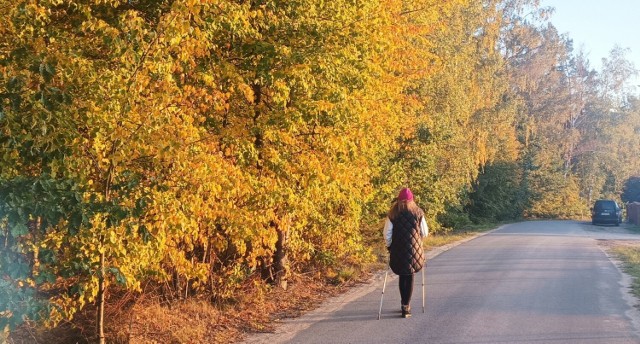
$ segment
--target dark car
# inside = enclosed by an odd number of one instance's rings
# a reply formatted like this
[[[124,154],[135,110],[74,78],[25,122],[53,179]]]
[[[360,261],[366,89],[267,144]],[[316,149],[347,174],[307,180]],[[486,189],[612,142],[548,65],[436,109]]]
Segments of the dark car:
[[[614,200],[597,200],[594,205],[592,209],[592,224],[598,224],[596,223],[607,224],[615,224],[617,227],[622,221],[622,210]]]

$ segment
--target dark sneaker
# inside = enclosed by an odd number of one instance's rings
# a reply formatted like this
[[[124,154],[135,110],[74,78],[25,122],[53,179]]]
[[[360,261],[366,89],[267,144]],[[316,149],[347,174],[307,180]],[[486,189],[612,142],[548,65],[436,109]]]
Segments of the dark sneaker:
[[[405,318],[411,317],[411,313],[410,306],[408,305],[403,305],[402,308],[402,317]]]

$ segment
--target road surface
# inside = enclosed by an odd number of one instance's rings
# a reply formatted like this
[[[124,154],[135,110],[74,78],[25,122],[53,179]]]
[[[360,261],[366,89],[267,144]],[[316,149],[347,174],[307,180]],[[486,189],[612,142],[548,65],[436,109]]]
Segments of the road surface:
[[[401,318],[397,276],[388,280],[381,320],[376,320],[380,299],[383,275],[378,275],[371,284],[362,286],[341,297],[328,300],[322,307],[299,318],[287,320],[275,333],[249,336],[246,343],[542,343],[640,343],[640,314],[632,305],[637,301],[628,294],[629,277],[622,274],[597,243],[598,239],[639,240],[640,236],[625,233],[624,229],[600,227],[572,221],[532,221],[504,226],[488,234],[461,244],[430,259],[426,272],[426,314],[421,311],[421,274],[416,275],[412,304],[413,316],[408,319]]]

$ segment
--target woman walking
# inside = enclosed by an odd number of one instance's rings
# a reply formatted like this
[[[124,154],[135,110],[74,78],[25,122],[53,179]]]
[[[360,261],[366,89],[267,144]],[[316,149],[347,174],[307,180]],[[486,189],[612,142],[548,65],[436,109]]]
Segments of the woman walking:
[[[399,287],[401,298],[401,303],[402,317],[406,318],[411,316],[410,301],[413,289],[414,274],[422,269],[424,260],[422,238],[428,236],[428,229],[423,212],[414,201],[413,194],[409,188],[403,188],[400,192],[396,200],[391,208],[385,221],[384,230],[384,236],[387,248],[390,254],[390,260],[389,264],[393,272],[399,276]]]

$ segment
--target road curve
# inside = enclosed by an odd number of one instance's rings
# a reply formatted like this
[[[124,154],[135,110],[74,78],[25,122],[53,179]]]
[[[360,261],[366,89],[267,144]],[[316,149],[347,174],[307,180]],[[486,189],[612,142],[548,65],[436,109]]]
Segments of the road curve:
[[[597,244],[597,239],[638,240],[640,236],[626,233],[620,230],[615,233],[589,224],[570,221],[533,221],[508,225],[451,249],[430,260],[426,271],[427,313],[421,313],[421,291],[420,274],[416,275],[412,304],[413,318],[400,319],[400,304],[396,276],[388,280],[381,320],[376,320],[382,284],[382,275],[377,276],[372,283],[355,289],[341,297],[328,300],[322,307],[299,318],[287,320],[274,334],[262,334],[249,336],[245,343],[523,343],[640,343],[640,314],[630,303],[636,302],[627,293],[628,277],[624,276]]]

